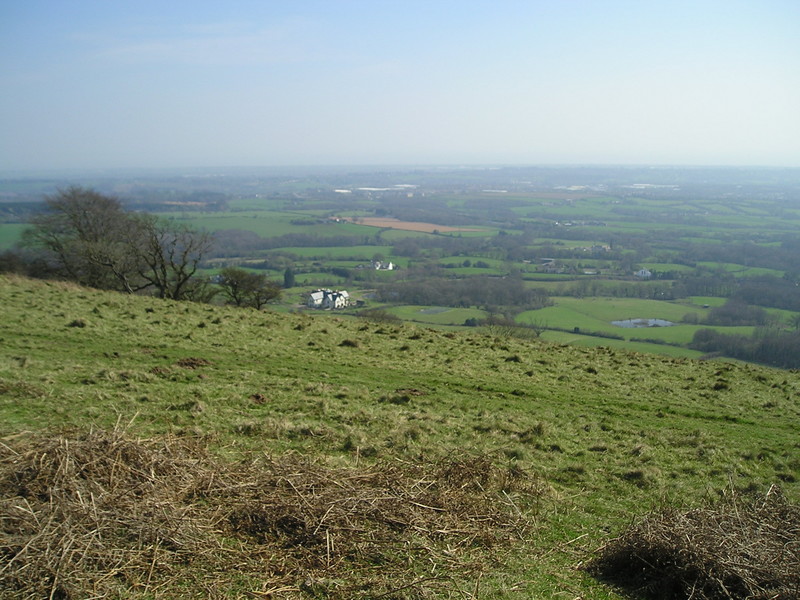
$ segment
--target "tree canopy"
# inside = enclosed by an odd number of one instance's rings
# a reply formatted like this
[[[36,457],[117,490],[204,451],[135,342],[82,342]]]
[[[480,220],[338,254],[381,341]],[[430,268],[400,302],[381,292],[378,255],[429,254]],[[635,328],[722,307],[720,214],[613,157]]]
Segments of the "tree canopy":
[[[254,273],[235,267],[227,267],[220,272],[218,282],[229,302],[238,306],[247,306],[260,309],[270,301],[279,298],[282,290],[277,283],[269,280],[264,274]]]
[[[160,297],[180,300],[191,298],[197,293],[199,282],[194,279],[200,262],[211,248],[213,241],[211,234],[167,221],[152,215],[127,211],[117,198],[103,195],[91,189],[73,186],[45,198],[45,210],[32,219],[32,227],[24,234],[25,244],[44,251],[47,261],[57,274],[88,286],[132,293],[150,289]]]

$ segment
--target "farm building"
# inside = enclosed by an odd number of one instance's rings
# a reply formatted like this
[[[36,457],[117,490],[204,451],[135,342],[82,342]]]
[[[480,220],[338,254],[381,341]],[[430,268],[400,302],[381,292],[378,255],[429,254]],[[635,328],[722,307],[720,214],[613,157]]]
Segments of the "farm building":
[[[348,292],[343,290],[337,291],[326,289],[319,289],[309,294],[306,304],[309,308],[334,309],[344,308],[349,305],[350,301]]]
[[[387,262],[383,261],[373,260],[371,263],[371,267],[376,270],[395,270],[395,265],[391,262]]]

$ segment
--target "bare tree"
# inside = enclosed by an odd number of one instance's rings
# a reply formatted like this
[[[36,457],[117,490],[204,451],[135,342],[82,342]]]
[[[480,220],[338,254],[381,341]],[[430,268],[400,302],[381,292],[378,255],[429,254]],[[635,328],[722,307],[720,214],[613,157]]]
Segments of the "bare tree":
[[[195,230],[187,226],[170,222],[149,214],[138,214],[133,217],[133,226],[127,234],[127,245],[136,256],[140,276],[154,288],[158,297],[179,300],[188,299],[194,290],[191,282],[203,257],[212,247],[213,239],[210,233]]]
[[[199,289],[195,277],[201,259],[211,248],[213,241],[210,233],[197,231],[184,225],[177,225],[152,215],[127,212],[119,200],[82,187],[71,187],[45,198],[46,211],[32,220],[33,227],[26,232],[26,242],[31,246],[44,249],[61,274],[80,283],[94,287],[119,290],[132,293],[151,288],[162,298],[185,299],[196,297]]]
[[[130,215],[126,213],[118,199],[100,194],[92,190],[73,186],[45,198],[45,211],[32,219],[33,227],[25,232],[24,239],[27,245],[42,248],[48,253],[58,272],[72,280],[94,287],[124,291],[131,293],[147,287],[148,283],[137,277],[136,256],[130,252],[124,238],[130,227]]]

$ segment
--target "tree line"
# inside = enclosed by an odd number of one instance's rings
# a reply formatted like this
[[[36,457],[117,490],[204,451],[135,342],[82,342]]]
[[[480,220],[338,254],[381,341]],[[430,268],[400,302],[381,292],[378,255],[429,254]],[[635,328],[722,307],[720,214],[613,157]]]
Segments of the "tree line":
[[[791,331],[779,330],[765,327],[757,329],[755,333],[750,336],[720,333],[711,329],[702,329],[696,332],[689,347],[709,354],[718,354],[750,362],[754,362],[779,368],[792,369],[800,368],[800,330]]]
[[[522,279],[515,277],[498,277],[476,276],[462,279],[435,277],[422,277],[393,282],[379,287],[377,291],[378,298],[382,301],[391,303],[395,302],[419,305],[434,305],[456,307],[484,306],[491,312],[497,312],[497,307],[516,307],[518,311],[541,308],[552,303],[548,295],[544,290],[526,287]]]

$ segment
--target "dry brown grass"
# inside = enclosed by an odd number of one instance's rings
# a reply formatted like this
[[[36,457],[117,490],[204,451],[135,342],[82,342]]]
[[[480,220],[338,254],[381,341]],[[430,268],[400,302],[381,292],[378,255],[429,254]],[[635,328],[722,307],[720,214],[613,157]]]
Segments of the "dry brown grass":
[[[734,492],[728,492],[722,500],[711,506],[682,512],[674,509],[667,509],[649,516],[600,549],[598,556],[589,566],[589,570],[602,578],[628,591],[634,598],[717,600],[797,600],[800,596],[800,506],[790,504],[774,486],[764,498],[746,499]]]
[[[26,434],[5,440],[0,449],[0,595],[5,598],[208,597],[423,598],[489,569],[499,552],[531,529],[519,506],[542,493],[539,481],[520,472],[497,468],[483,457],[416,463],[393,462],[353,468],[332,468],[294,455],[231,465],[212,458],[198,441],[176,439],[134,440],[119,432],[93,431],[54,435]]]
[[[385,217],[360,217],[356,219],[347,219],[353,222],[362,225],[383,228],[389,228],[401,230],[430,233],[437,231],[442,233],[461,232],[469,232],[480,231],[480,229],[467,227],[460,227],[440,225],[431,223],[404,221],[395,218]]]

